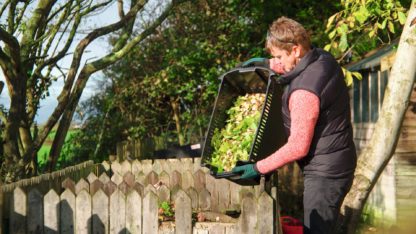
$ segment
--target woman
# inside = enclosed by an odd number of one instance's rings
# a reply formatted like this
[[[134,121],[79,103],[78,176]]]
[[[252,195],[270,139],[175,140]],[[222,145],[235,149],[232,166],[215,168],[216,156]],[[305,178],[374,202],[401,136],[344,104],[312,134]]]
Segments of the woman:
[[[291,19],[282,17],[273,22],[268,31],[266,41],[266,47],[272,57],[268,61],[270,68],[281,74],[280,80],[286,85],[282,98],[282,110],[284,126],[288,137],[287,143],[271,155],[256,163],[233,168],[233,172],[242,173],[241,178],[252,178],[269,173],[293,161],[297,161],[304,174],[304,197],[303,201],[304,215],[304,233],[332,233],[339,213],[340,206],[351,186],[356,165],[356,153],[353,141],[348,90],[345,83],[342,70],[332,55],[321,49],[312,47],[308,34],[302,25]]]

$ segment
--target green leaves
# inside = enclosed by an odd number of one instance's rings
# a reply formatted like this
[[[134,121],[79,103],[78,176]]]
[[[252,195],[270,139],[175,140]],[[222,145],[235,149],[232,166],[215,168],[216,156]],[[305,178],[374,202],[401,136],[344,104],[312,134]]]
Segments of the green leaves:
[[[353,12],[353,15],[357,21],[361,24],[362,24],[367,20],[370,15],[370,14],[365,5],[362,5],[357,12]]]
[[[407,18],[405,13],[401,12],[398,12],[398,18],[401,25],[404,25],[406,21],[406,17]]]
[[[226,112],[228,116],[225,127],[220,130],[215,128],[211,141],[211,145],[213,149],[213,153],[211,156],[210,164],[218,168],[218,172],[229,171],[233,168],[238,160],[248,160],[250,151],[261,116],[261,109],[263,106],[265,98],[265,94],[247,94],[244,96],[239,96],[234,103],[232,107],[228,110]]]
[[[323,49],[329,51],[338,58],[344,58],[346,53],[350,48],[354,47],[353,56],[352,60],[358,59],[364,54],[375,47],[380,44],[387,43],[399,33],[398,31],[406,20],[406,10],[400,3],[405,1],[391,0],[385,0],[379,1],[375,0],[357,1],[347,0],[341,2],[342,9],[328,18],[325,31],[330,41]]]

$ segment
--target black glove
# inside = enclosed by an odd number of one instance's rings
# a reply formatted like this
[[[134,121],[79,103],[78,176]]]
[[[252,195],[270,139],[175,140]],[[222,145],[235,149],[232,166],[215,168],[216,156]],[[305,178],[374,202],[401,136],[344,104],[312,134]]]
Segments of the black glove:
[[[260,173],[255,166],[255,164],[245,164],[247,165],[237,166],[232,169],[233,174],[234,173],[242,174],[241,175],[240,179],[253,179],[258,177],[261,175]]]
[[[241,67],[243,68],[248,67],[259,66],[267,68],[270,68],[269,61],[270,60],[266,58],[254,57],[256,58],[252,58],[244,62],[240,63],[237,67]]]

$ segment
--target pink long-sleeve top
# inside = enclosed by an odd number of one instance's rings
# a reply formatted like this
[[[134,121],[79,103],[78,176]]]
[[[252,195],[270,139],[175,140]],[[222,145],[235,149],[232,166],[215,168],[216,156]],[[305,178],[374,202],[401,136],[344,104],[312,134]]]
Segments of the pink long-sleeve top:
[[[319,113],[320,100],[314,93],[304,90],[296,90],[289,96],[289,107],[291,122],[290,136],[288,138],[288,142],[275,152],[266,158],[256,163],[256,167],[260,173],[265,174],[277,169],[289,163],[300,159],[307,155],[308,151],[309,151]]]

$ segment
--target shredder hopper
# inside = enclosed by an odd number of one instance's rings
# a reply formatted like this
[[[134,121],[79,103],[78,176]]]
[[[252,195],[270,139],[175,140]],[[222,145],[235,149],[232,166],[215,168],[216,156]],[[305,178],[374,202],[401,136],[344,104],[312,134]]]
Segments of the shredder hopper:
[[[249,163],[253,163],[265,158],[275,151],[285,143],[286,139],[283,126],[281,111],[283,87],[279,82],[278,76],[272,70],[262,67],[250,67],[246,68],[239,68],[233,69],[225,73],[220,77],[221,82],[215,102],[202,152],[201,165],[210,169],[210,174],[216,178],[225,178],[241,185],[253,185],[259,183],[259,179],[251,180],[241,179],[240,175],[227,171],[223,172],[219,172],[217,168],[209,163],[213,153],[211,142],[215,129],[222,129],[226,124],[227,116],[226,112],[233,104],[237,97],[248,94],[259,93],[265,93],[265,98],[260,119],[247,161],[237,161],[237,165],[243,165]]]

